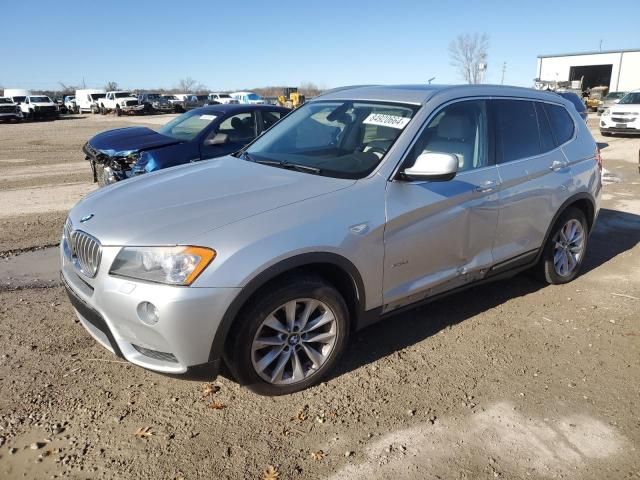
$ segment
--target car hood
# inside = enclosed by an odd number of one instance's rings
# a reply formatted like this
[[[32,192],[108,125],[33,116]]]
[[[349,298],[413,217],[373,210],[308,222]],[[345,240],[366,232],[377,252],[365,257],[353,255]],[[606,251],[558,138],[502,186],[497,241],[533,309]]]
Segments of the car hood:
[[[128,128],[115,129],[100,133],[91,138],[88,143],[95,149],[110,156],[125,156],[133,152],[151,149],[181,143],[179,140],[163,135],[147,127],[126,127]]]
[[[610,107],[612,113],[631,113],[640,112],[640,104],[618,104],[620,103],[612,105]]]
[[[195,238],[204,233],[267,211],[352,186],[356,181],[325,177],[267,166],[228,156],[216,159],[172,168],[134,178],[100,189],[86,197],[73,208],[69,216],[75,228],[83,230],[99,239],[103,245],[172,245],[193,243]],[[79,221],[89,216],[91,220]]]

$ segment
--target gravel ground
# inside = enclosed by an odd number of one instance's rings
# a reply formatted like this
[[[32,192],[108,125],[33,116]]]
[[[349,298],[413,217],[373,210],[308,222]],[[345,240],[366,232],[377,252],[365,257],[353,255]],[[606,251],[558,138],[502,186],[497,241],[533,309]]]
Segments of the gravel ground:
[[[260,398],[223,377],[212,383],[182,381],[152,373],[120,361],[93,341],[77,321],[60,285],[44,288],[34,280],[33,288],[0,288],[0,478],[139,478],[306,479],[519,478],[623,479],[640,478],[640,354],[640,177],[636,166],[640,139],[598,137],[608,173],[602,212],[591,238],[583,274],[569,285],[548,287],[522,275],[506,281],[480,287],[382,322],[356,335],[338,373],[325,383],[301,393],[279,398]],[[55,183],[49,177],[33,175],[31,167],[81,161],[80,146],[91,133],[127,122],[116,118],[90,118],[50,123],[0,126],[0,192],[7,203],[21,197],[22,191]],[[57,242],[65,211],[53,202],[50,210],[21,216],[3,206],[1,221],[0,256]],[[57,174],[56,186],[78,184],[78,196],[91,186],[88,165],[85,172]],[[57,154],[51,160],[40,143],[20,143],[25,136],[44,140]],[[27,182],[6,188],[3,182]],[[280,475],[265,475],[270,468]]]

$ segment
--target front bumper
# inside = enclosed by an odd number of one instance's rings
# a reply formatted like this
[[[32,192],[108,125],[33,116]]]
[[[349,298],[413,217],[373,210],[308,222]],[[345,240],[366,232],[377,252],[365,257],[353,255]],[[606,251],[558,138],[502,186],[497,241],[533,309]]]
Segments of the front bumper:
[[[216,331],[228,306],[239,292],[238,288],[213,288],[179,287],[142,282],[108,275],[108,269],[121,247],[102,247],[101,265],[95,278],[90,279],[77,272],[68,254],[68,249],[64,237],[61,242],[61,276],[77,315],[83,326],[101,345],[130,362],[148,369],[167,374],[191,375],[194,371],[207,370],[211,377],[217,374],[221,363],[222,352],[212,352],[211,348]],[[161,314],[157,324],[150,325],[143,323],[138,314],[138,305],[144,301],[153,303]]]
[[[0,113],[0,120],[18,120],[23,119],[23,115],[22,112],[12,112],[10,113]]]
[[[606,116],[602,116],[599,123],[600,131],[607,133],[636,134],[640,134],[640,116],[628,117],[623,116],[617,117],[611,114]]]

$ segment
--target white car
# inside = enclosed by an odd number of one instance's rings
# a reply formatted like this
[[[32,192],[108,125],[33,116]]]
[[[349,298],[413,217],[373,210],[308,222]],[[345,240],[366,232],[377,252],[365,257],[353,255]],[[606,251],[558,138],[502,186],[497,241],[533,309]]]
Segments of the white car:
[[[636,90],[628,93],[618,101],[619,102],[604,110],[600,120],[600,131],[603,136],[608,136],[614,134],[640,134],[640,90]]]
[[[11,98],[7,97],[0,97],[0,121],[9,121],[14,120],[18,121],[18,122],[22,120],[23,116],[20,106],[15,103]]]
[[[231,93],[230,96],[235,99],[241,104],[264,104],[265,102],[263,98],[255,93],[251,92],[245,92],[239,92]]]
[[[76,91],[75,99],[79,113],[87,112],[98,113],[99,109],[99,101],[106,97],[106,91],[102,89],[80,89]]]
[[[145,104],[140,104],[137,96],[128,91],[109,91],[104,98],[100,99],[99,108],[100,106],[100,111],[103,115],[114,110],[119,117],[123,113],[130,113],[141,112],[145,109]]]
[[[210,101],[214,101],[220,104],[239,104],[240,102],[236,99],[232,98],[229,94],[225,93],[221,93],[213,92],[215,93],[210,93],[208,97]]]
[[[43,95],[28,95],[19,104],[24,117],[31,120],[47,118],[59,118],[59,106],[47,96]]]

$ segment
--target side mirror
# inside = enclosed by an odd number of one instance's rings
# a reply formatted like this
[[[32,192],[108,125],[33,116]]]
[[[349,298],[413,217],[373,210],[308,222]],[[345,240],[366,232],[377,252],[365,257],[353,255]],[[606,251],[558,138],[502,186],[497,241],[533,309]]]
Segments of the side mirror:
[[[407,179],[414,180],[447,181],[454,178],[458,170],[458,157],[453,154],[434,152],[427,152],[418,156],[413,166],[406,169],[402,172]]]
[[[228,143],[229,139],[228,135],[223,133],[217,133],[214,137],[206,139],[204,143],[204,144],[208,146],[215,145],[219,145]]]

